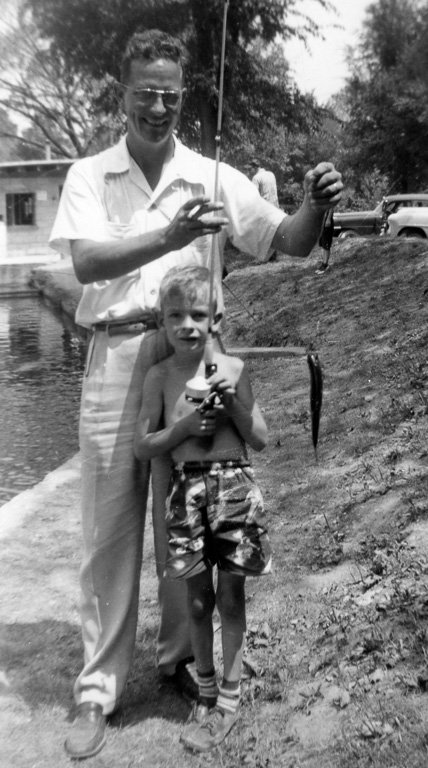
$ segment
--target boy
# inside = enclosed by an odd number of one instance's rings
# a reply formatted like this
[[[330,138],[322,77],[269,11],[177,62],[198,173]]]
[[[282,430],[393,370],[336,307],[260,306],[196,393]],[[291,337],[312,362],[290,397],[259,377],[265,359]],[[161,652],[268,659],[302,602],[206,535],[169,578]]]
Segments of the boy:
[[[266,425],[252,393],[250,381],[242,361],[214,350],[214,360],[217,370],[206,380],[212,392],[216,392],[220,402],[202,411],[186,398],[186,385],[205,372],[204,354],[209,325],[209,272],[203,266],[170,269],[163,279],[160,290],[161,313],[168,340],[174,349],[172,356],[150,368],[144,383],[142,408],[137,423],[135,450],[137,457],[144,461],[169,452],[174,464],[167,502],[167,521],[169,554],[166,567],[166,576],[187,581],[190,631],[198,678],[199,696],[181,736],[181,742],[198,752],[208,750],[222,742],[237,719],[240,690],[240,677],[245,638],[245,576],[269,573],[271,564],[271,553],[263,521],[263,502],[247,457],[246,443],[259,452],[265,447],[267,439]],[[219,689],[214,668],[212,615],[216,603],[221,617],[224,676]],[[213,564],[218,566],[217,590],[213,581]],[[216,314],[213,331],[217,332],[221,316]]]

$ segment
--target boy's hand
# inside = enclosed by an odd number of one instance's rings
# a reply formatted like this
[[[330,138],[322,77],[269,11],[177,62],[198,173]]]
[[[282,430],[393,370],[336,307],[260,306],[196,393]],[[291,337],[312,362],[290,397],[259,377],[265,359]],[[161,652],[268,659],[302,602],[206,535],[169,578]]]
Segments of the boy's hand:
[[[222,410],[222,405],[227,408],[233,404],[236,393],[236,389],[229,379],[220,373],[217,372],[208,378],[207,382],[211,386],[211,390],[217,392],[221,400],[221,405],[216,406],[217,410]]]
[[[205,437],[214,435],[217,427],[217,412],[213,408],[202,413],[197,410],[194,411],[185,418],[186,424],[189,434],[195,437]]]

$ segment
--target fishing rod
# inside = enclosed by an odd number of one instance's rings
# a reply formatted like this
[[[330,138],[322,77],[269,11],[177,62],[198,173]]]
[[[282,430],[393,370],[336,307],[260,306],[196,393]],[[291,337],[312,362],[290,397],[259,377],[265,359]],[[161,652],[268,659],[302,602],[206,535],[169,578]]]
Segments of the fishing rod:
[[[221,147],[224,85],[225,54],[226,48],[227,17],[229,5],[229,0],[225,0],[224,4],[222,34],[219,87],[217,126],[215,140],[216,149],[215,154],[215,174],[213,198],[215,202],[218,198],[219,188],[219,174]],[[214,344],[213,337],[214,309],[214,289],[216,256],[220,259],[219,238],[217,232],[212,238],[209,267],[210,276],[209,291],[209,314],[208,337],[206,342],[204,359],[205,363],[205,374],[206,378],[216,371],[216,367],[213,362]]]
[[[204,408],[211,390],[206,381],[217,369],[214,359],[214,344],[213,335],[214,313],[214,296],[215,268],[217,257],[220,261],[218,233],[214,233],[212,237],[209,265],[209,301],[208,334],[204,352],[205,378],[198,376],[186,383],[186,398],[200,404],[198,408]],[[216,147],[215,154],[215,170],[213,200],[217,200],[219,192],[219,172],[221,148],[222,119],[223,107],[224,79],[227,21],[227,17],[229,6],[229,0],[224,1],[222,35],[219,86],[218,109],[215,142]]]

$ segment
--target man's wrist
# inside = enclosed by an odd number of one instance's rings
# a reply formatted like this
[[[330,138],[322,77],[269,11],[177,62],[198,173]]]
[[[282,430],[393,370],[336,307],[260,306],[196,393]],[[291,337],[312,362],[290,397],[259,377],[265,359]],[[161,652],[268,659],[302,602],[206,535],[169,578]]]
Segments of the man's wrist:
[[[159,252],[158,256],[162,256],[165,255],[174,249],[172,245],[168,243],[168,239],[167,235],[168,231],[168,227],[165,227],[157,231],[157,248]]]

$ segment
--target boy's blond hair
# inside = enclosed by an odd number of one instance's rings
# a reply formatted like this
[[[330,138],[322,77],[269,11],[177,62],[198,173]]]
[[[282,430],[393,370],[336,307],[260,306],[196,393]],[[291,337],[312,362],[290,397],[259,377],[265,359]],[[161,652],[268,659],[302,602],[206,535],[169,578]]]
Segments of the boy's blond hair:
[[[193,301],[200,295],[202,288],[209,291],[210,273],[206,267],[195,265],[184,267],[173,267],[167,272],[162,280],[159,291],[160,305],[162,311],[166,300],[173,296],[184,297]],[[214,291],[214,312],[216,308],[216,296]]]

